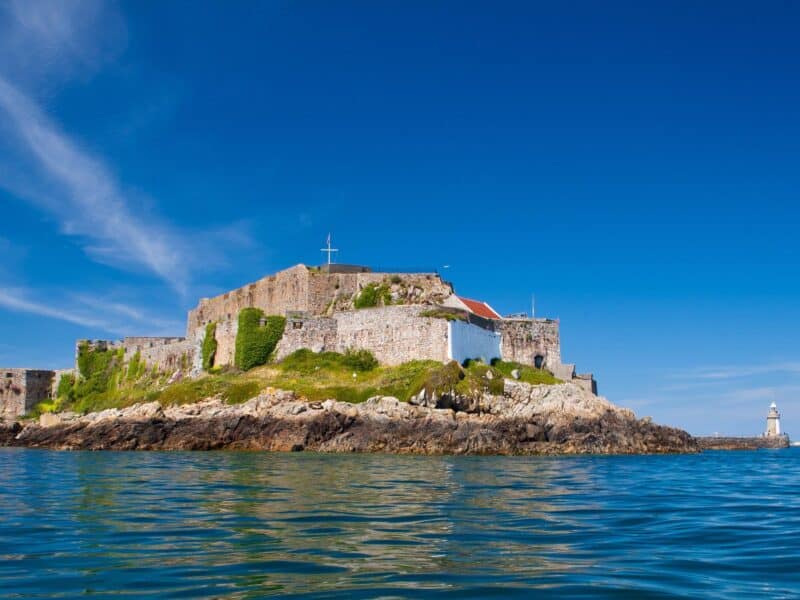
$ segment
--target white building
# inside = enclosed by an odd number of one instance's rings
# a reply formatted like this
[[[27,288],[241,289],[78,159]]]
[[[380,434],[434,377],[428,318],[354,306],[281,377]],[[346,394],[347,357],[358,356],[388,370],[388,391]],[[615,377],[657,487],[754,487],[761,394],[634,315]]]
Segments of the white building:
[[[767,418],[767,423],[766,436],[770,437],[781,436],[780,421],[780,414],[777,409],[776,403],[773,401],[770,406],[770,409]]]

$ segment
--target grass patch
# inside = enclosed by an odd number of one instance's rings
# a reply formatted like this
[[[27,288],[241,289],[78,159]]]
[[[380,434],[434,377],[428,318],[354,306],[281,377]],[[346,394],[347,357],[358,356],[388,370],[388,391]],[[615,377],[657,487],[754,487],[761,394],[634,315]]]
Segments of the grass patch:
[[[494,361],[491,366],[478,361],[466,361],[464,365],[425,360],[412,361],[396,366],[380,366],[370,352],[354,351],[343,354],[333,352],[315,353],[309,350],[298,350],[279,363],[263,365],[244,372],[232,368],[216,369],[198,378],[167,384],[168,376],[147,370],[133,382],[127,378],[132,365],[122,365],[117,351],[99,351],[101,358],[84,356],[82,360],[88,379],[59,385],[60,396],[57,400],[39,403],[29,416],[37,416],[43,412],[70,410],[82,413],[110,408],[122,408],[135,403],[157,400],[164,406],[194,403],[212,397],[219,397],[231,404],[241,403],[256,396],[268,387],[292,391],[311,401],[333,399],[345,402],[360,403],[374,396],[393,396],[404,402],[424,389],[430,395],[450,394],[474,395],[483,393],[502,394],[504,377],[510,378],[512,369],[520,369],[520,380],[534,384],[553,384],[561,382],[546,371],[512,362]],[[103,380],[106,387],[101,393],[92,390]]]
[[[501,373],[505,377],[511,379],[512,377],[511,373],[514,369],[519,371],[519,381],[534,385],[552,385],[564,382],[557,378],[550,372],[544,369],[538,369],[533,366],[510,361],[504,361],[496,359],[492,361],[492,367]]]

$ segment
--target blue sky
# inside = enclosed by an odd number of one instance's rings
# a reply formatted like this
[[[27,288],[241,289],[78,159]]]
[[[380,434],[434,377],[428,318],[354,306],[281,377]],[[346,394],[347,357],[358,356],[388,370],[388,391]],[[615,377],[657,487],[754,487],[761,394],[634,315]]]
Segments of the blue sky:
[[[297,262],[317,263],[326,234],[332,230],[341,260],[381,266],[442,267],[462,294],[487,300],[502,312],[524,311],[535,292],[538,314],[561,318],[563,358],[596,375],[601,393],[641,414],[700,433],[758,434],[772,399],[783,409],[785,429],[800,436],[800,281],[798,277],[800,94],[800,4],[780,2],[745,3],[325,2],[75,2],[10,0],[0,10],[0,365],[62,367],[70,365],[75,338],[181,334],[186,312],[202,296],[213,295]]]

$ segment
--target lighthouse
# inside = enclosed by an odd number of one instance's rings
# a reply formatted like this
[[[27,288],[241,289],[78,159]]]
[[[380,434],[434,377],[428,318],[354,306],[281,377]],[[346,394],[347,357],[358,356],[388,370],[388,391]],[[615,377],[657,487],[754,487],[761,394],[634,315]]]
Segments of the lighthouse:
[[[766,436],[770,437],[781,436],[780,421],[780,414],[777,409],[776,403],[773,401],[770,406],[770,409],[767,418],[767,423]]]

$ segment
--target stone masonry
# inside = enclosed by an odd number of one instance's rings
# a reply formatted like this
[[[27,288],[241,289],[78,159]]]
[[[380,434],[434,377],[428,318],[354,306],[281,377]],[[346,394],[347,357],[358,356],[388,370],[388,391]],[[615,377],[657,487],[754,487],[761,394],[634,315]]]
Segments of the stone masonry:
[[[37,403],[50,398],[54,376],[54,371],[13,368],[0,370],[0,416],[4,419],[14,419],[30,411]]]
[[[195,376],[201,372],[201,349],[207,324],[216,323],[215,338],[218,344],[213,366],[226,366],[234,363],[239,313],[243,308],[259,307],[267,315],[281,315],[287,318],[286,330],[275,352],[279,360],[298,349],[344,352],[349,349],[367,349],[382,363],[393,365],[417,359],[447,361],[452,350],[451,327],[446,319],[421,315],[425,311],[441,308],[454,296],[453,286],[434,273],[377,273],[363,267],[338,270],[297,265],[216,297],[203,299],[187,315],[187,338],[166,338],[130,337],[118,342],[92,342],[110,348],[123,348],[125,360],[130,360],[137,351],[147,364],[163,372],[186,371]],[[499,353],[502,359],[549,369],[560,379],[575,382],[590,391],[597,391],[592,375],[576,375],[574,365],[561,363],[559,321],[550,319],[512,318],[490,319],[468,312],[459,316],[470,326],[499,336]],[[360,292],[370,285],[381,287],[381,302],[390,305],[356,310],[354,303]],[[488,341],[490,336],[477,334],[459,338]],[[470,352],[470,348],[460,348],[459,355]]]
[[[345,310],[352,307],[353,300],[357,293],[369,284],[386,284],[391,290],[393,301],[401,301],[406,304],[433,304],[442,301],[452,293],[452,286],[444,281],[435,273],[410,273],[398,274],[363,272],[351,273],[330,273],[300,264],[232,291],[210,299],[201,299],[197,307],[190,311],[187,320],[187,337],[191,337],[196,329],[213,321],[220,322],[235,320],[242,308],[253,307],[261,308],[267,315],[285,315],[291,312],[299,312],[314,315],[330,314],[336,310]]]
[[[394,365],[414,360],[428,360],[447,361],[448,322],[444,319],[419,317],[425,307],[415,306],[390,306],[335,313],[332,317],[320,317],[293,315],[287,321],[287,327],[276,351],[277,358],[281,359],[299,349],[307,348],[317,352],[324,351],[344,352],[350,349],[369,349],[380,363]]]

